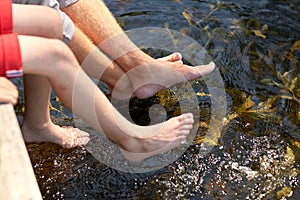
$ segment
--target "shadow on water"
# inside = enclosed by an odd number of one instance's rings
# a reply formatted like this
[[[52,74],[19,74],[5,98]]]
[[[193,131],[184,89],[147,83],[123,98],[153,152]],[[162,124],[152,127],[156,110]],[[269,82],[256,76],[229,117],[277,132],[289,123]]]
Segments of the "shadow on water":
[[[116,0],[106,2],[125,30],[147,26],[168,27],[188,35],[205,47],[217,65],[226,86],[228,112],[224,128],[216,146],[206,155],[202,156],[199,152],[203,140],[202,135],[209,123],[210,101],[207,95],[198,95],[201,116],[198,134],[193,144],[182,157],[167,167],[151,173],[137,174],[124,173],[110,168],[102,164],[83,148],[64,149],[52,144],[28,144],[29,150],[41,190],[45,199],[300,199],[300,193],[300,156],[300,63],[300,4],[298,0],[290,1],[284,0],[226,1],[186,0],[160,1]],[[154,97],[145,101],[132,100],[131,113],[135,121],[147,124],[147,107],[154,103],[163,101],[169,94],[163,91]],[[52,104],[58,111],[52,110],[53,118],[62,125],[72,124],[72,115],[62,108],[53,95]],[[170,117],[178,113],[177,102],[164,103],[168,108]],[[194,81],[193,86],[197,94],[206,94],[200,81]]]

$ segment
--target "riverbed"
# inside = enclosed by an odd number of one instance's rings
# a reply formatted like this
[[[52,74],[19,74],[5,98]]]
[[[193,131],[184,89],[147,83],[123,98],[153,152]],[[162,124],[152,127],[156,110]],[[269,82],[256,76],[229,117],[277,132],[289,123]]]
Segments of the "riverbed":
[[[224,88],[226,103],[222,126],[212,140],[205,139],[205,133],[211,128],[212,108],[212,93],[202,79],[190,82],[193,92],[184,94],[186,99],[196,98],[199,111],[199,126],[191,144],[181,156],[165,167],[145,173],[131,173],[118,170],[104,164],[96,158],[85,148],[64,149],[54,144],[47,143],[27,145],[42,194],[45,199],[296,199],[300,199],[300,66],[300,2],[296,0],[262,0],[244,1],[232,0],[218,1],[196,0],[170,0],[166,1],[152,0],[106,0],[107,5],[115,16],[119,24],[127,31],[148,27],[153,27],[172,30],[187,36],[204,48],[217,67],[216,71],[220,74]],[[168,90],[159,92],[156,96],[143,100],[132,98],[129,108],[134,121],[143,125],[149,124],[148,109],[153,104],[160,104],[167,109],[167,116],[171,117],[181,113],[175,91],[184,91],[185,85],[178,85]],[[51,113],[53,120],[60,125],[74,125],[72,114],[63,107],[53,93],[51,97],[52,108]],[[161,57],[171,52],[152,48],[144,48],[143,50],[155,57]],[[17,109],[21,121],[23,104],[22,99]],[[208,143],[209,151],[202,153],[204,143]],[[109,95],[105,86],[99,84],[100,88]],[[184,56],[184,62],[191,64],[190,60]]]

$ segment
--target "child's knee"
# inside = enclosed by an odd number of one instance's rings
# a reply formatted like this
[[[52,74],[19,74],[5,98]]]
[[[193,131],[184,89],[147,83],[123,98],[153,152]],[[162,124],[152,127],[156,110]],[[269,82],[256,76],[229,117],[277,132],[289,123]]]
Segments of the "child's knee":
[[[67,57],[66,52],[68,51],[68,47],[60,40],[54,39],[50,39],[52,40],[48,40],[48,45],[47,43],[49,56],[53,58],[54,61],[59,60],[66,59]]]
[[[48,45],[47,43],[48,48],[49,58],[54,61],[58,63],[64,63],[67,65],[75,66],[77,63],[76,59],[72,52],[66,44],[60,40],[54,39],[50,39],[52,40],[48,40]],[[55,65],[54,63],[53,65]]]

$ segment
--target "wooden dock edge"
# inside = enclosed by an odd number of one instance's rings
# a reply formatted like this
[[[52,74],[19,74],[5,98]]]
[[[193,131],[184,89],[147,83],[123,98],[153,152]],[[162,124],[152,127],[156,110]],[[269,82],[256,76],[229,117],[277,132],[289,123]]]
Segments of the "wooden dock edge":
[[[42,199],[42,198],[35,176],[31,162],[23,139],[13,106],[10,104],[0,104],[0,200],[38,200]]]

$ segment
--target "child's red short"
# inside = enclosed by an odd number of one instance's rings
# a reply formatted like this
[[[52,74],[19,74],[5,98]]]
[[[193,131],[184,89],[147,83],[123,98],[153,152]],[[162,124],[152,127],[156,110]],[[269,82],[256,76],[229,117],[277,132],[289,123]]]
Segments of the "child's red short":
[[[5,34],[12,33],[12,28],[13,30],[12,23],[12,4],[11,0],[0,0],[0,34]]]
[[[20,49],[19,44],[18,37],[16,33],[13,33],[9,34],[4,34],[0,35],[0,76],[5,76],[9,78],[19,77],[23,75],[22,70],[22,62]]]
[[[0,0],[0,76],[5,76],[9,78],[19,77],[23,75],[22,70],[22,61],[19,43],[18,39],[18,35],[16,33],[12,33],[13,28],[12,17],[12,4],[11,0]]]

